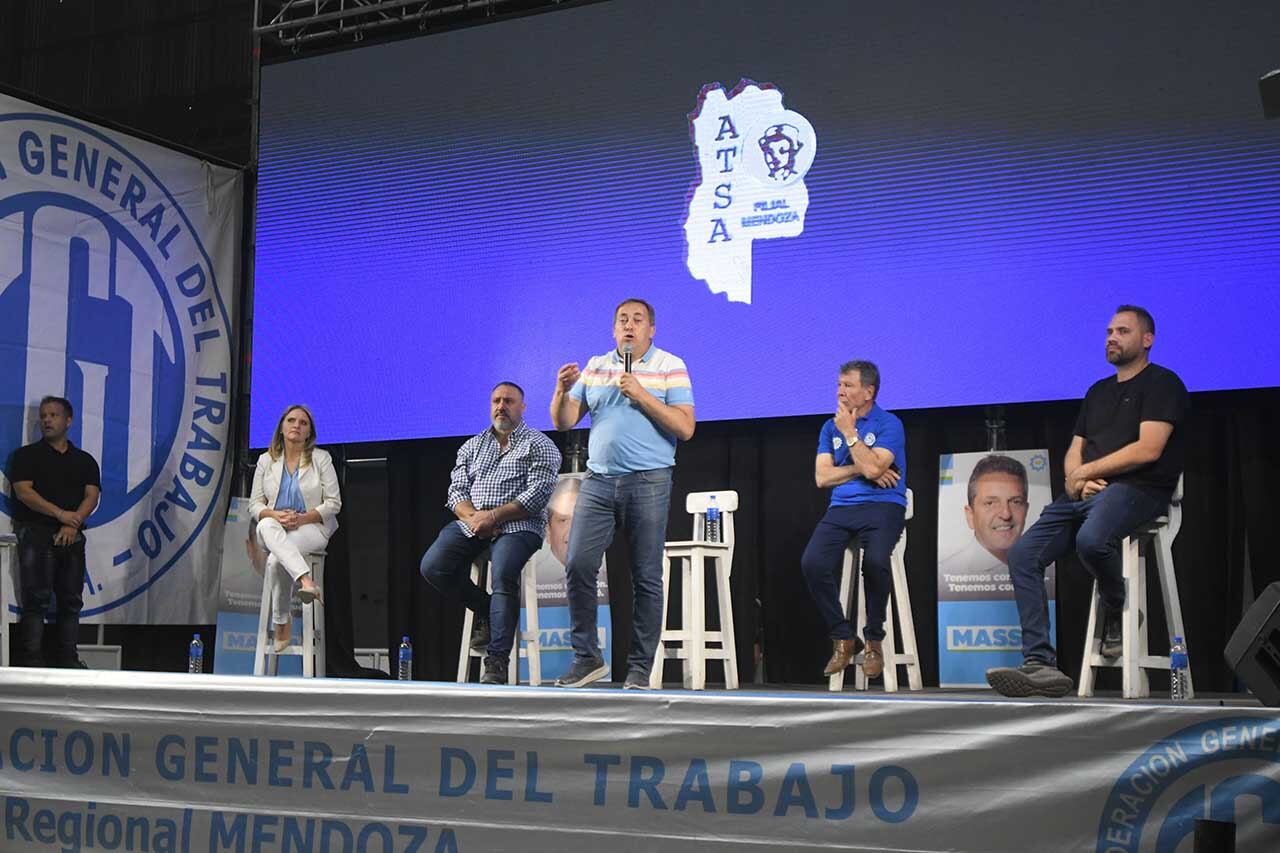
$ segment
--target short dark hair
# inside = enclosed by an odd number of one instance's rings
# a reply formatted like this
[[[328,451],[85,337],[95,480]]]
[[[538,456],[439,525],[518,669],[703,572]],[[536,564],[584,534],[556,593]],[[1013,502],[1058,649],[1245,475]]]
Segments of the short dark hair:
[[[640,304],[646,308],[651,325],[656,325],[656,319],[655,311],[652,305],[643,299],[637,298],[626,298],[615,307],[614,316],[616,320],[618,312],[624,305],[632,303]]]
[[[1114,314],[1125,313],[1134,313],[1143,327],[1145,331],[1154,335],[1155,331],[1155,322],[1152,316],[1145,308],[1131,304],[1122,304],[1116,308]]]
[[[512,387],[518,391],[522,400],[525,396],[524,389],[518,384],[512,381],[500,381],[495,385],[491,391],[496,391],[499,387],[506,386]]]
[[[873,400],[877,398],[880,387],[880,373],[877,366],[872,362],[864,360],[851,360],[841,365],[839,371],[840,376],[852,372],[859,372],[860,382],[865,386],[869,385],[875,388]]]
[[[62,407],[67,418],[74,418],[74,410],[71,402],[66,398],[55,396],[45,396],[40,400],[39,408],[43,408],[46,404],[55,403]]]
[[[1009,475],[1020,479],[1024,496],[1028,493],[1028,477],[1026,469],[1022,462],[1014,458],[998,454],[993,454],[985,457],[976,464],[969,478],[967,490],[967,502],[971,507],[976,496],[978,481],[987,474],[998,473]]]

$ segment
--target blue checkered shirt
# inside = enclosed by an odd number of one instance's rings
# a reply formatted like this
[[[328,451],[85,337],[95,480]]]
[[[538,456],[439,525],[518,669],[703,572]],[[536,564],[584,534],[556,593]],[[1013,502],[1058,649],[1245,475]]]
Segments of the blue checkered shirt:
[[[469,500],[478,510],[492,509],[515,500],[528,512],[528,517],[503,523],[498,529],[499,535],[519,531],[529,531],[541,536],[546,522],[546,507],[556,484],[562,457],[554,443],[545,434],[531,428],[524,421],[509,435],[507,449],[503,450],[491,428],[471,438],[459,449],[448,492],[447,505],[452,512],[459,503]],[[459,519],[456,523],[468,538],[475,534]]]

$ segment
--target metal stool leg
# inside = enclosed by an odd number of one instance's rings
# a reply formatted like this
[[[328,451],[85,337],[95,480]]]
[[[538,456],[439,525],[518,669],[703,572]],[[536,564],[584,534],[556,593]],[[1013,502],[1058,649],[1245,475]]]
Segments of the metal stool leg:
[[[264,571],[254,662],[254,676],[262,676],[267,674],[268,655],[274,659],[275,656],[269,645],[273,639],[273,624],[271,620],[271,598],[272,594],[271,575],[272,567],[269,562],[268,570]]]
[[[839,600],[842,612],[845,614],[846,618],[850,618],[852,582],[853,574],[856,570],[854,552],[850,549],[846,549],[843,557],[841,578],[839,590]],[[841,671],[829,676],[829,691],[838,692],[843,689],[845,674],[845,670]]]
[[[304,675],[319,678],[326,678],[326,663],[324,606],[322,598],[324,591],[324,568],[325,556],[321,554],[310,554],[308,558],[313,581],[320,590],[321,596],[310,604],[303,606],[304,622]],[[305,671],[309,664],[311,668],[310,674]]]
[[[664,633],[669,633],[667,627],[668,611],[670,588],[670,565],[671,561],[668,555],[664,552],[662,563],[663,604],[660,625],[659,637],[651,670],[649,685],[651,689],[661,689],[663,680],[663,667],[665,659],[665,645],[662,638]]]
[[[470,644],[470,637],[474,623],[474,616],[470,608],[464,608],[464,615],[456,681],[461,684],[469,681],[470,660],[472,656]],[[487,573],[487,564],[482,560],[473,562],[470,574],[471,582],[478,585],[482,570]]]
[[[918,691],[923,689],[922,677],[919,654],[914,627],[914,621],[906,575],[904,555],[905,547],[905,537],[900,539],[892,554],[891,561],[893,576],[893,598],[898,610],[898,621],[903,640],[902,663],[906,668],[909,690]]]
[[[1185,642],[1186,636],[1171,549],[1171,539],[1162,532],[1156,532],[1152,546],[1159,575],[1166,617],[1171,636],[1170,642],[1174,636],[1182,636]],[[1187,676],[1187,699],[1194,699],[1194,692],[1191,670],[1188,663]]]
[[[737,667],[736,644],[732,613],[730,574],[731,569],[725,556],[721,555],[715,558],[717,595],[719,607],[720,630],[722,639],[721,645],[725,652],[724,667],[726,689],[738,689],[739,683]]]
[[[1099,592],[1096,580],[1092,586],[1091,605],[1086,630],[1086,643],[1079,680],[1078,691],[1078,696],[1084,698],[1093,696],[1096,675],[1095,670],[1095,660],[1099,654],[1100,646]]]
[[[539,613],[537,593],[537,579],[533,559],[523,569],[522,579],[523,601],[525,617],[525,654],[528,665],[530,686],[538,686],[542,683],[541,668],[541,651]],[[519,654],[512,655],[515,665],[511,671],[518,672]]]

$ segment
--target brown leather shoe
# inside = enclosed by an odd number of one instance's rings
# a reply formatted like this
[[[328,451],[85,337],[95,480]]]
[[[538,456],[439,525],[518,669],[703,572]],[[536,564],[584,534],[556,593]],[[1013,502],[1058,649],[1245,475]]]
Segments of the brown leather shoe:
[[[831,657],[823,671],[824,676],[830,676],[843,671],[863,648],[862,640],[856,637],[846,640],[833,640],[833,652]]]
[[[864,656],[863,671],[866,678],[871,679],[879,676],[883,673],[884,661],[881,641],[872,640],[867,642],[867,647]]]

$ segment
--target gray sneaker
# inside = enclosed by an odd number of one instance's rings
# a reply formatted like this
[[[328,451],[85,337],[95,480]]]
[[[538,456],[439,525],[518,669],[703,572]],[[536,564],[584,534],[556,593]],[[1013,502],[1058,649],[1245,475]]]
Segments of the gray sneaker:
[[[624,689],[633,690],[648,690],[652,689],[650,685],[650,675],[647,673],[642,673],[637,670],[631,670],[626,677],[623,686]]]
[[[582,687],[604,678],[609,673],[609,668],[602,658],[583,659],[575,657],[574,661],[570,669],[555,682],[556,686],[573,688]]]
[[[986,679],[989,685],[1004,696],[1019,698],[1040,696],[1055,698],[1065,696],[1074,686],[1073,680],[1054,666],[1029,659],[1018,668],[993,668],[986,671]]]

